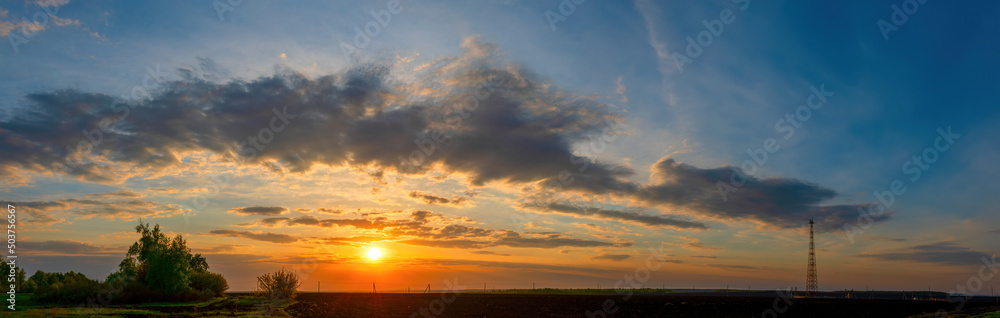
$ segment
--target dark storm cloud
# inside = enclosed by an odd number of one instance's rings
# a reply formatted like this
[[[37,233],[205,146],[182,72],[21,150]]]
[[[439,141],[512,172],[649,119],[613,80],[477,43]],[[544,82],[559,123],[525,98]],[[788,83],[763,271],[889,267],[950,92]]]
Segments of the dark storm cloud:
[[[856,255],[860,257],[889,261],[903,261],[938,264],[954,266],[971,266],[983,264],[982,257],[993,260],[992,255],[982,252],[974,251],[966,247],[961,246],[957,243],[952,241],[944,241],[935,243],[912,246],[905,249],[905,251],[882,253],[862,254]]]
[[[862,209],[867,210],[870,204],[846,205],[823,205],[823,203],[834,198],[838,195],[835,191],[818,185],[791,178],[759,178],[747,175],[743,185],[727,195],[724,201],[719,190],[719,183],[730,184],[735,168],[725,167],[704,169],[677,162],[673,158],[664,157],[651,167],[653,183],[643,185],[621,186],[622,180],[604,180],[596,178],[577,178],[566,188],[601,194],[609,193],[634,199],[655,206],[688,208],[703,214],[729,220],[751,219],[783,228],[802,228],[810,218],[816,219],[818,231],[825,232],[843,229],[845,223],[856,224]],[[874,223],[888,220],[893,211],[888,211],[878,217],[873,218]],[[611,217],[627,220],[628,215],[605,214]],[[554,206],[569,213],[580,209]],[[529,203],[535,206],[546,206],[550,203]],[[699,228],[696,223],[688,223],[688,227]],[[598,210],[593,211],[592,215],[601,215]],[[594,182],[601,184],[587,184]]]
[[[268,232],[255,232],[235,230],[213,230],[208,233],[211,235],[223,236],[250,239],[281,244],[293,243],[299,241],[299,239],[293,236],[283,234]]]
[[[5,171],[24,170],[46,173],[54,171],[89,182],[116,183],[136,172],[167,171],[180,165],[180,156],[187,152],[212,152],[248,165],[276,163],[292,172],[306,172],[314,165],[373,167],[420,175],[432,164],[441,164],[447,170],[469,173],[471,183],[482,184],[489,181],[532,182],[569,167],[570,145],[598,132],[605,121],[621,121],[620,117],[592,99],[552,91],[526,69],[497,64],[497,48],[472,40],[464,42],[465,54],[438,63],[413,82],[400,82],[389,67],[378,63],[358,64],[343,72],[311,79],[289,71],[248,81],[210,82],[181,72],[179,80],[163,82],[158,93],[146,99],[128,104],[117,102],[111,95],[67,90],[33,93],[25,97],[29,106],[2,124],[0,131],[0,152],[7,154],[0,161],[0,169]],[[594,165],[589,173],[618,175],[622,172],[609,164]],[[89,145],[84,130],[97,145]],[[116,164],[117,169],[108,169],[104,163]]]
[[[410,197],[424,203],[434,205],[444,205],[459,206],[467,200],[462,197],[458,197],[448,198],[425,193],[422,193],[417,191],[409,192],[409,197]]]
[[[707,229],[708,227],[702,223],[678,219],[668,216],[643,214],[635,212],[613,210],[591,207],[584,207],[578,206],[568,203],[562,203],[550,202],[537,205],[522,205],[522,207],[538,211],[544,211],[586,217],[601,219],[635,223],[650,226],[670,227],[682,229]]]
[[[602,254],[592,257],[592,259],[600,260],[604,260],[621,261],[627,259],[631,257],[631,255],[623,254],[612,254],[602,253]]]
[[[268,216],[286,214],[289,210],[284,207],[260,206],[249,206],[247,207],[243,207],[230,209],[228,212],[243,215],[257,215]]]
[[[0,125],[0,174],[18,175],[25,171],[57,174],[95,183],[119,183],[133,175],[178,172],[184,154],[209,152],[245,166],[260,165],[276,172],[303,173],[318,165],[375,169],[368,173],[378,186],[384,185],[383,170],[418,176],[432,167],[465,174],[474,186],[491,182],[560,184],[562,190],[596,194],[610,194],[637,200],[655,207],[682,207],[723,219],[751,219],[785,228],[801,227],[811,216],[819,220],[819,231],[831,231],[857,219],[859,205],[821,205],[837,195],[833,190],[791,178],[750,178],[724,202],[719,195],[716,182],[729,182],[733,171],[728,167],[701,169],[665,158],[652,167],[659,180],[646,186],[628,180],[635,171],[620,165],[574,156],[572,147],[616,134],[608,129],[625,121],[620,113],[588,96],[556,91],[529,70],[501,62],[499,49],[471,38],[463,43],[461,55],[445,59],[404,81],[388,63],[360,63],[334,74],[311,78],[289,71],[278,71],[275,75],[249,80],[209,80],[184,69],[178,72],[180,80],[164,81],[150,97],[124,103],[107,94],[65,90],[27,94],[24,99],[27,105]],[[701,223],[615,211],[564,211],[649,225],[691,229],[705,228]],[[571,172],[572,183],[559,182],[562,171]],[[420,197],[438,203],[451,198]],[[888,212],[874,222],[888,220]],[[202,69],[211,63],[201,60]]]
[[[726,201],[722,199],[719,189],[719,182],[729,183],[734,171],[729,167],[702,169],[687,164],[679,163],[670,158],[663,158],[652,167],[655,183],[642,187],[635,197],[647,202],[689,207],[714,216],[729,219],[752,219],[785,228],[799,228],[804,226],[809,218],[816,218],[819,231],[828,231],[841,229],[844,223],[857,221],[858,209],[865,205],[841,205],[825,206],[821,203],[837,196],[835,191],[813,184],[790,178],[769,178],[761,179],[747,175],[745,183],[734,192],[727,194]],[[887,213],[874,220],[880,222],[890,218]]]

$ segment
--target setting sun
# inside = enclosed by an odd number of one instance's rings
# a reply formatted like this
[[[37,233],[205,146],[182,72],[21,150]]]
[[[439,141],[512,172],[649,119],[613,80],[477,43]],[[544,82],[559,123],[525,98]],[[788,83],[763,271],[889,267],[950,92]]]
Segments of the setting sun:
[[[376,247],[371,247],[373,248],[370,248],[367,254],[368,258],[372,260],[377,260],[382,256],[382,252]]]

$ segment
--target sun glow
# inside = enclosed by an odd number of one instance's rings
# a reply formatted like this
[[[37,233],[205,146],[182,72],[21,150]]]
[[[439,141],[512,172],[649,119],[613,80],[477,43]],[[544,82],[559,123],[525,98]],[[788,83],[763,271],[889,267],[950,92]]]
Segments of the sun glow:
[[[377,260],[382,257],[382,252],[376,247],[371,247],[367,253],[368,258],[372,260]]]

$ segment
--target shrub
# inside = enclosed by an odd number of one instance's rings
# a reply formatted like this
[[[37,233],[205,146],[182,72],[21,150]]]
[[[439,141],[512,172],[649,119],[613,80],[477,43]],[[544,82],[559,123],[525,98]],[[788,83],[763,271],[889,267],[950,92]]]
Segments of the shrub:
[[[35,289],[33,299],[41,303],[62,304],[70,304],[75,305],[81,303],[86,302],[89,297],[94,297],[100,292],[102,284],[94,280],[89,279],[80,273],[69,272],[65,274],[59,273],[51,273],[43,276],[39,280],[49,284],[44,285],[40,285]]]
[[[225,291],[229,288],[228,283],[224,277],[220,274],[207,272],[197,272],[190,275],[190,287],[199,293],[204,298],[223,296]],[[203,295],[209,295],[206,297]]]
[[[268,273],[261,276],[257,277],[258,283],[258,290],[257,295],[269,298],[275,300],[294,299],[296,295],[297,289],[301,284],[296,274],[282,269],[273,273]]]

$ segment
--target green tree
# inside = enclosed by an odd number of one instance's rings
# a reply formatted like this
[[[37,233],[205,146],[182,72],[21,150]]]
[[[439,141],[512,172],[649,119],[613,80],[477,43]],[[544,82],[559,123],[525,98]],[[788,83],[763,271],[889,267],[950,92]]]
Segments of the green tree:
[[[194,290],[200,296],[222,295],[229,286],[221,275],[209,273],[207,260],[199,254],[192,254],[182,236],[178,235],[171,239],[162,232],[159,225],[151,226],[141,221],[135,228],[136,232],[141,234],[140,238],[130,247],[121,263],[118,271],[108,276],[107,282],[113,284],[132,285],[136,284],[153,291],[175,296],[189,294]]]
[[[87,278],[84,274],[72,272],[65,273],[46,273],[38,270],[32,277],[28,279],[28,285],[35,284],[33,300],[46,303],[71,304],[82,302],[99,292],[101,284],[94,280]]]
[[[26,271],[22,268],[18,267],[15,273],[15,280],[14,282],[16,286],[16,293],[29,293],[27,283],[26,275]]]

